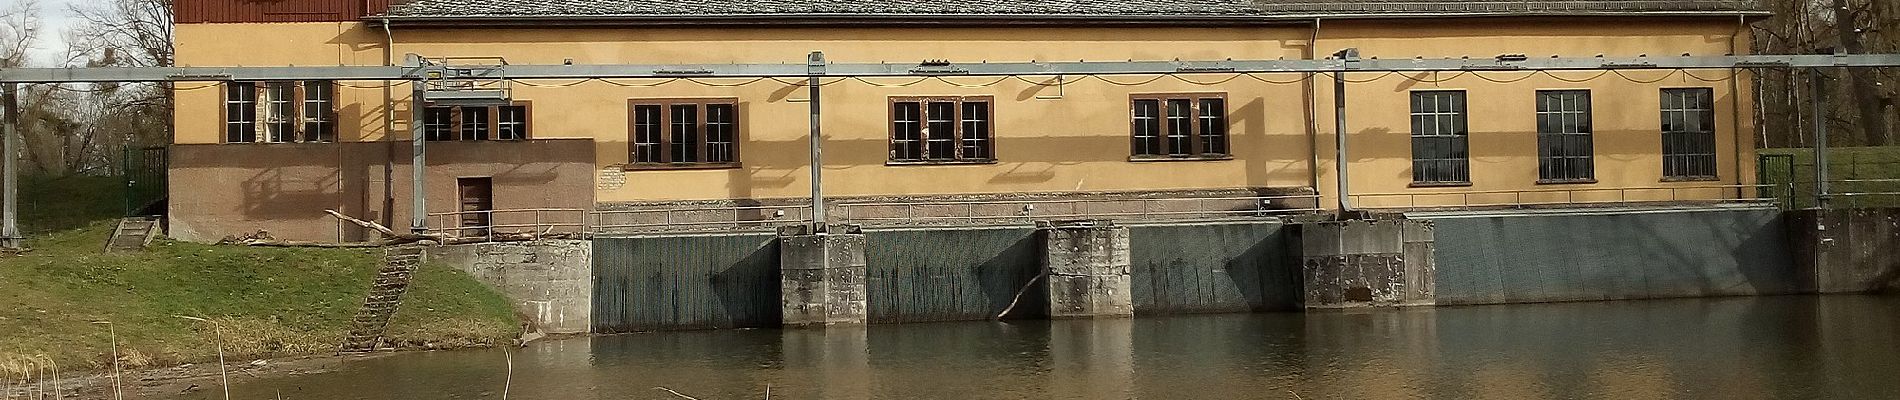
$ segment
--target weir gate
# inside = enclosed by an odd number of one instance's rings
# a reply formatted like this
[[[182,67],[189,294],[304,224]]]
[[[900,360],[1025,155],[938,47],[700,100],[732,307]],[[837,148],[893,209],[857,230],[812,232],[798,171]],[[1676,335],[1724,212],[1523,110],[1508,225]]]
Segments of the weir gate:
[[[588,264],[551,269],[592,278],[590,284],[557,291],[529,289],[518,303],[535,305],[540,315],[586,316],[592,333],[669,330],[1035,318],[1104,318],[1181,313],[1255,312],[1358,307],[1452,305],[1827,292],[1808,250],[1791,245],[1803,232],[1790,226],[1791,213],[1761,206],[1655,209],[1416,213],[1349,222],[1278,220],[1135,224],[1095,221],[1047,223],[1037,227],[854,229],[836,227],[823,236],[800,232],[601,237],[575,244],[592,247]],[[548,304],[570,304],[573,310],[547,310]]]

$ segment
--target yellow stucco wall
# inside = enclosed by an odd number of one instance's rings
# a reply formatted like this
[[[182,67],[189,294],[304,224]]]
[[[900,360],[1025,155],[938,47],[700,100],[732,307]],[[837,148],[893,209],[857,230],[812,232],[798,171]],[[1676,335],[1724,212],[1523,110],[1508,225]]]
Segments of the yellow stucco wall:
[[[1000,78],[966,77],[894,87],[916,79],[845,81],[824,88],[828,194],[841,196],[1286,187],[1313,186],[1312,121],[1319,125],[1319,190],[1333,194],[1331,83],[1318,85],[1318,121],[1306,120],[1305,86],[1285,74],[1254,78],[1213,75],[1184,77],[1204,85],[1166,77],[1070,78],[1064,88],[1034,84],[1052,77]],[[1710,83],[1680,74],[1624,73],[1631,78],[1658,83],[1633,83],[1615,75],[1580,83],[1513,72],[1485,75],[1499,84],[1471,76],[1419,77],[1443,82],[1425,83],[1395,75],[1358,74],[1349,88],[1354,194],[1459,190],[1537,190],[1533,95],[1537,89],[1592,89],[1595,103],[1598,187],[1660,187],[1659,87],[1712,87],[1722,109],[1749,96],[1730,93],[1727,71],[1698,71]],[[914,62],[930,58],[956,61],[1290,59],[1306,57],[1310,26],[1241,28],[620,29],[476,30],[396,30],[394,54],[417,53],[433,56],[503,56],[515,64],[598,63],[801,63],[808,51],[823,50],[831,62]],[[615,83],[543,81],[517,87],[516,98],[534,102],[533,136],[544,138],[594,138],[602,167],[626,162],[628,98],[735,97],[742,100],[742,170],[644,171],[603,173],[600,202],[627,201],[799,197],[807,195],[805,89],[769,80],[726,88],[681,81],[656,85],[654,80],[623,80]],[[1467,20],[1327,22],[1319,34],[1319,54],[1356,46],[1368,57],[1487,57],[1508,53],[1548,56],[1727,54],[1734,30],[1734,20],[1539,20],[1514,22]],[[176,31],[179,65],[375,65],[383,62],[382,31],[354,23],[180,25]],[[991,165],[885,166],[889,95],[994,95],[997,164]],[[1129,97],[1130,93],[1223,92],[1228,95],[1234,161],[1129,163]],[[1454,189],[1410,189],[1407,90],[1467,88],[1472,111],[1473,187]],[[382,137],[383,90],[358,81],[340,94],[344,140],[376,140]],[[216,143],[219,139],[219,91],[214,88],[179,93],[177,122],[179,143]],[[1722,179],[1732,183],[1753,173],[1736,174],[1735,121],[1718,115]],[[396,129],[407,132],[406,87],[397,87]],[[1565,79],[1589,78],[1597,73],[1558,73]],[[724,79],[703,82],[735,86],[748,81]]]

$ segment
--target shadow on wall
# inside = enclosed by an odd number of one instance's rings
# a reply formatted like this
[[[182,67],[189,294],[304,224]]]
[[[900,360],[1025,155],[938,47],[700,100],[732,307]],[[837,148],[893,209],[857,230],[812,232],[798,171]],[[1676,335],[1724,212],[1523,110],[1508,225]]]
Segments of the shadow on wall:
[[[727,265],[724,269],[715,271],[709,278],[712,291],[735,328],[756,328],[777,327],[782,319],[783,307],[769,306],[761,307],[756,300],[763,296],[776,299],[781,282],[779,244],[778,240],[771,240],[736,262]],[[778,305],[778,301],[771,304]]]

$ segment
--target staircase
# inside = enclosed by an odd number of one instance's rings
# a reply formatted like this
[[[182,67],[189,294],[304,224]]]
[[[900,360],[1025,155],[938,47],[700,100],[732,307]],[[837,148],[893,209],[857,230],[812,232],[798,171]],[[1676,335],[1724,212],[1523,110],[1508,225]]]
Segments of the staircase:
[[[109,253],[122,252],[132,252],[141,251],[149,245],[157,234],[159,223],[159,219],[155,217],[128,217],[120,220],[112,235],[107,242],[105,252]]]
[[[382,266],[362,307],[354,318],[352,330],[341,348],[341,352],[365,352],[374,351],[381,344],[389,322],[400,306],[402,297],[411,283],[412,275],[423,262],[424,246],[384,246]]]

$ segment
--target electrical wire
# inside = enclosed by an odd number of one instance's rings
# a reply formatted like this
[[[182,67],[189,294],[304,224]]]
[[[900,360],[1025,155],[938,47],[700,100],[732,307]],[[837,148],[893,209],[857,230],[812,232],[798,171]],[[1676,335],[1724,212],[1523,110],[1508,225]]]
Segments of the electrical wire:
[[[1712,79],[1703,78],[1694,74],[1692,71],[1684,70],[1679,70],[1685,75],[1691,78],[1704,82],[1724,82],[1732,80],[1736,78],[1739,72],[1731,71],[1728,77]]]
[[[1305,81],[1309,78],[1304,77],[1291,81],[1277,81],[1265,79],[1258,76],[1263,74],[1259,73],[1244,73],[1243,75],[1260,82],[1277,85],[1284,85],[1297,84]],[[1302,75],[1306,75],[1306,73],[1301,73]]]
[[[1010,79],[1010,78],[1006,76],[1004,77],[988,83],[975,85],[967,85],[951,81],[942,76],[935,76],[934,79],[947,84],[961,88],[971,89],[980,88],[985,88],[999,84]]]
[[[1682,72],[1682,70],[1671,70],[1661,78],[1649,81],[1645,81],[1632,78],[1625,74],[1620,70],[1609,70],[1612,72],[1628,81],[1640,84],[1652,84],[1661,82],[1667,80],[1678,72]]]
[[[862,77],[851,77],[851,79],[876,87],[883,88],[896,88],[909,87],[932,79],[929,77],[920,78],[914,81],[898,84],[884,84],[871,81]]]
[[[1188,79],[1179,74],[1169,74],[1165,75],[1180,81],[1194,85],[1207,86],[1220,85],[1232,81],[1241,77],[1241,74],[1236,74],[1225,79],[1215,82],[1201,82]]]
[[[1566,78],[1556,75],[1551,71],[1545,70],[1539,72],[1553,79],[1569,83],[1583,83],[1597,80],[1604,77],[1610,73],[1608,70],[1600,71],[1597,75],[1587,78],[1576,80]]]
[[[595,78],[592,80],[597,80],[609,84],[622,87],[655,87],[681,80],[678,78],[673,78],[661,80],[655,83],[647,84],[635,84],[618,82],[610,79],[599,78]]]
[[[762,77],[756,78],[741,83],[731,84],[707,83],[694,78],[685,78],[686,81],[706,86],[715,87],[738,87],[745,86],[765,80],[765,78]]]

